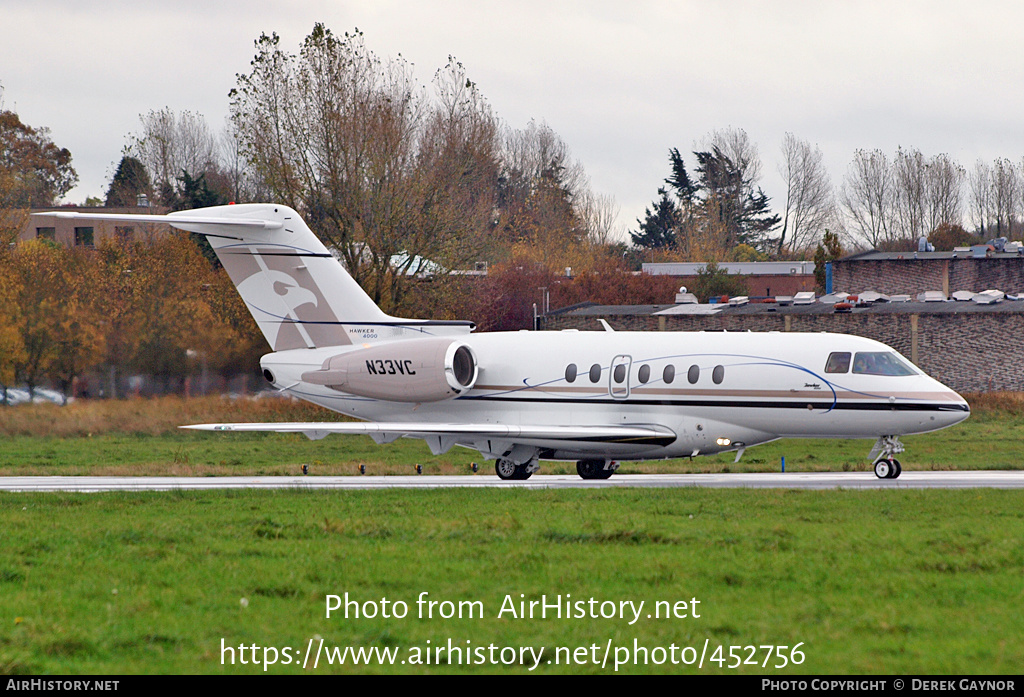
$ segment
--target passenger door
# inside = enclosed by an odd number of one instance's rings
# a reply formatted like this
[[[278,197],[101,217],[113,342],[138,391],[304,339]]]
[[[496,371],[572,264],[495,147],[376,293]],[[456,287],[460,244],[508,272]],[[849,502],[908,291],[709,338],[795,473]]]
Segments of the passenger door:
[[[609,393],[612,398],[617,399],[625,399],[629,397],[630,391],[630,374],[632,359],[630,355],[618,355],[612,360],[609,371]]]

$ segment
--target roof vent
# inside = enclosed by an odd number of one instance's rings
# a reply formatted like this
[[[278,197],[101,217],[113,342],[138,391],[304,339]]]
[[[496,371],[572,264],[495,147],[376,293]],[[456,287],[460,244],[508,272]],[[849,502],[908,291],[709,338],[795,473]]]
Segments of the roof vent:
[[[802,292],[798,292],[793,298],[793,305],[809,305],[815,303],[815,295],[813,291],[804,291]]]
[[[848,293],[840,292],[832,293],[821,297],[818,301],[823,304],[834,304],[847,301],[849,297]]]
[[[971,301],[975,293],[971,291],[963,290],[953,292],[951,297],[954,301],[967,302]]]
[[[975,294],[971,300],[980,305],[985,305],[998,303],[1004,299],[1005,295],[1002,291],[991,289]]]
[[[918,294],[917,299],[920,302],[945,302],[947,299],[946,295],[941,291],[936,291],[930,290]]]

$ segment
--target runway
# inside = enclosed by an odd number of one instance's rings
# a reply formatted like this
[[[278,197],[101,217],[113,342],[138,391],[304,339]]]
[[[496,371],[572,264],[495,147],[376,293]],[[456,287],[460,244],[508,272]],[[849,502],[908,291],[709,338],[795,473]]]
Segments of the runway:
[[[610,487],[659,488],[699,487],[706,488],[857,489],[950,489],[983,488],[1011,489],[1024,488],[1024,471],[972,471],[928,472],[906,471],[897,480],[882,480],[867,472],[815,473],[648,474],[636,475],[617,475],[602,481],[584,480],[574,475],[536,475],[525,481],[502,481],[494,475],[417,476],[311,476],[197,477],[106,477],[88,476],[0,477],[0,491],[41,492],[83,492],[197,490],[230,489],[323,489],[346,490],[466,488],[495,487],[529,489],[605,488]]]

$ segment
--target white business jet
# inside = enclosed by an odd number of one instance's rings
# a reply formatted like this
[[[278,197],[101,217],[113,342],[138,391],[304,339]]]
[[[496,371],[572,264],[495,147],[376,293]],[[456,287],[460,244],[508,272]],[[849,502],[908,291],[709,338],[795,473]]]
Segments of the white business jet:
[[[366,422],[215,424],[189,426],[203,430],[301,432],[313,440],[334,433],[368,435],[381,444],[405,437],[424,439],[435,455],[458,445],[479,451],[505,480],[523,480],[539,469],[539,460],[575,460],[581,478],[610,478],[620,461],[685,457],[735,451],[738,459],[747,447],[782,438],[876,438],[869,458],[879,479],[899,477],[900,435],[928,432],[956,424],[969,416],[969,406],[960,395],[928,376],[884,343],[843,334],[652,332],[595,331],[473,333],[472,322],[399,319],[383,313],[293,210],[278,204],[244,204],[184,211],[162,216],[98,215],[59,211],[56,216],[166,223],[207,237],[273,350],[260,360],[264,377],[279,390]]]

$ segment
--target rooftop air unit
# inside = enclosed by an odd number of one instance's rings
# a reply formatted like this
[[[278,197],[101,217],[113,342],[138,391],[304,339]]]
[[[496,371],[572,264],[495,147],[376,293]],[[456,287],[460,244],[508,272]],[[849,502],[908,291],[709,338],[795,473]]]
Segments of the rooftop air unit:
[[[836,293],[832,293],[821,297],[818,301],[823,304],[834,304],[848,301],[849,295],[844,292],[838,292]]]
[[[889,296],[875,291],[866,291],[861,293],[860,293],[858,297],[860,301],[865,303],[884,302],[889,302]]]
[[[1002,291],[991,289],[975,294],[972,299],[974,303],[981,305],[985,305],[998,303],[1004,299],[1005,295]]]

